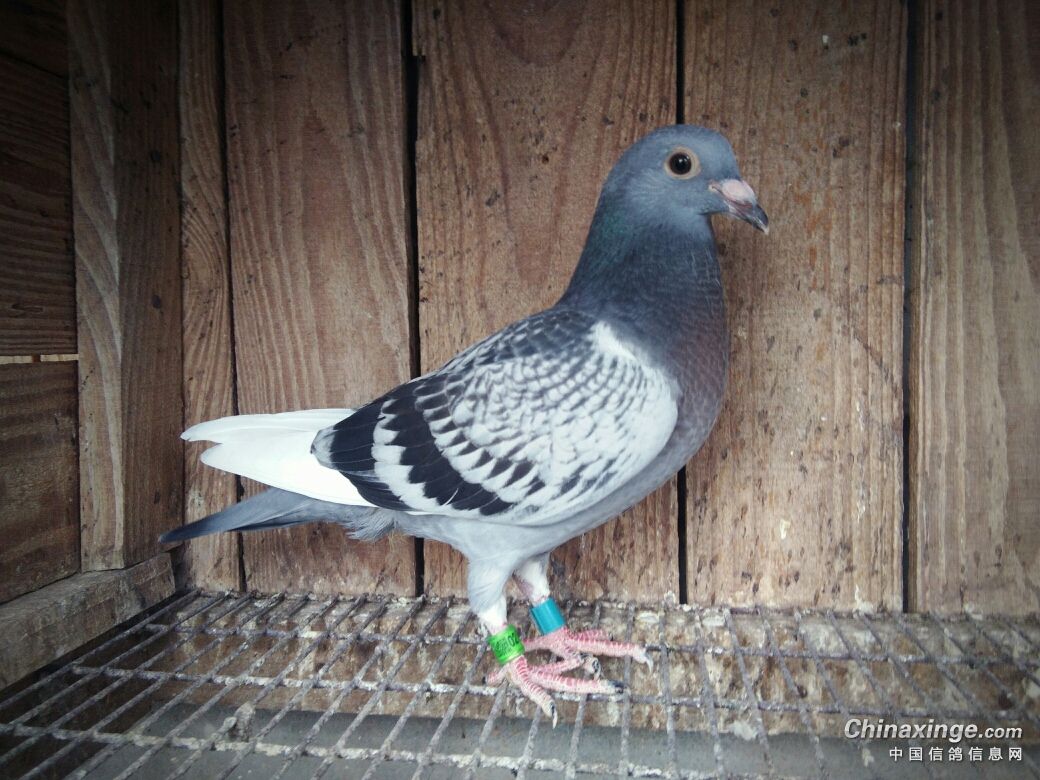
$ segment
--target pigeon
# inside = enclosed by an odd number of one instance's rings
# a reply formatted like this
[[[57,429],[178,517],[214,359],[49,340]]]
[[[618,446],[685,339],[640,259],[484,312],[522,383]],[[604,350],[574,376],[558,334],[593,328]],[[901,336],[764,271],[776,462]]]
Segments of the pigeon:
[[[729,346],[722,281],[710,216],[728,214],[768,233],[768,220],[751,187],[741,178],[731,145],[720,133],[690,124],[657,128],[627,148],[605,180],[578,264],[562,297],[554,306],[513,323],[466,349],[438,369],[400,385],[358,409],[323,409],[226,417],[189,427],[183,439],[216,443],[201,456],[205,464],[267,484],[269,490],[162,536],[167,543],[224,531],[255,531],[317,521],[339,523],[359,539],[375,539],[394,531],[448,543],[468,558],[468,597],[499,665],[487,678],[494,685],[507,680],[557,723],[552,692],[614,694],[620,684],[600,677],[597,656],[627,657],[650,665],[649,655],[637,644],[614,641],[602,630],[571,630],[552,597],[547,576],[549,551],[625,511],[671,478],[702,446],[719,414],[727,378]],[[505,587],[515,577],[540,634],[523,639],[507,619]],[[535,650],[548,650],[558,659],[538,666],[527,658]],[[585,677],[566,674],[582,668]]]

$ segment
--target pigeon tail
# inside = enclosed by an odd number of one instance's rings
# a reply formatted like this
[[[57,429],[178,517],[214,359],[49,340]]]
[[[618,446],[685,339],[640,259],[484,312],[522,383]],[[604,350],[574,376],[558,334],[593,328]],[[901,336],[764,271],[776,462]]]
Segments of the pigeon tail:
[[[273,488],[197,521],[169,531],[160,538],[161,543],[172,543],[226,531],[252,531],[287,527],[303,523],[323,521],[336,523],[347,527],[353,537],[363,540],[377,539],[393,530],[395,523],[393,513],[371,507],[353,506],[317,500],[294,492]]]
[[[181,435],[186,441],[209,441],[217,444],[201,454],[201,461],[206,465],[251,479],[282,490],[326,502],[369,507],[373,506],[341,472],[322,466],[311,452],[312,443],[319,431],[353,415],[352,409],[314,409],[281,413],[231,416],[194,425]]]

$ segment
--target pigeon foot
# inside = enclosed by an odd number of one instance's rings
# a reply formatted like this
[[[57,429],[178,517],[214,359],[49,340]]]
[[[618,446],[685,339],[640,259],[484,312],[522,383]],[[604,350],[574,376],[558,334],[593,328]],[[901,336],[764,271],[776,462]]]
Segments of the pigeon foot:
[[[551,721],[554,728],[557,723],[557,709],[549,691],[559,691],[577,694],[590,694],[595,693],[611,695],[619,693],[624,687],[621,683],[600,679],[584,679],[564,676],[564,672],[571,671],[584,663],[580,656],[576,656],[540,666],[531,666],[524,656],[519,656],[488,675],[487,682],[492,685],[498,685],[505,679],[517,687],[524,696],[534,702]]]
[[[588,672],[598,677],[600,672],[600,663],[594,656],[627,657],[644,664],[652,670],[654,665],[643,647],[638,644],[611,640],[607,632],[599,629],[591,629],[580,631],[572,631],[564,626],[550,633],[524,640],[525,651],[540,650],[549,650],[559,657],[568,661],[576,659]]]

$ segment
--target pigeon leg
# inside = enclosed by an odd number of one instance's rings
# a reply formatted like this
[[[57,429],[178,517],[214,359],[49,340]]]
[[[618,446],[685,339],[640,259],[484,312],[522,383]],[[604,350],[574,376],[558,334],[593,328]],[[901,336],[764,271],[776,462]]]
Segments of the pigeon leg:
[[[487,676],[487,683],[495,685],[507,680],[519,689],[524,696],[534,702],[552,722],[555,728],[557,721],[557,709],[549,691],[564,691],[578,694],[589,693],[615,694],[621,689],[618,684],[606,680],[573,678],[567,677],[562,673],[576,669],[583,662],[577,656],[540,666],[530,666],[524,655],[524,647],[515,628],[507,624],[504,593],[499,602],[486,612],[479,612],[478,616],[488,633],[488,642],[500,664],[499,668]]]
[[[607,632],[597,629],[574,631],[566,626],[563,618],[551,597],[546,571],[548,560],[548,555],[531,559],[521,566],[515,573],[518,584],[531,605],[532,615],[541,632],[540,636],[527,639],[524,643],[525,650],[548,650],[566,661],[576,660],[590,673],[598,677],[601,666],[595,656],[629,657],[652,668],[652,663],[644,648],[638,644],[611,640]]]

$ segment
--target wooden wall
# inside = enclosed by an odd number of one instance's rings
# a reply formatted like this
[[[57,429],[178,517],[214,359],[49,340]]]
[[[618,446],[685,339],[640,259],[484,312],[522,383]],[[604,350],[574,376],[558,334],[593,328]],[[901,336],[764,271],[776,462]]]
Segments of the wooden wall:
[[[182,234],[185,275],[184,374],[187,424],[229,413],[332,406],[357,406],[412,374],[410,274],[407,131],[401,9],[397,3],[266,3],[187,0],[181,3],[181,133],[185,188]],[[417,583],[414,540],[398,537],[367,545],[352,542],[339,528],[317,525],[237,538],[231,535],[191,545],[187,561],[195,580],[221,587],[325,592],[380,590],[411,595]],[[200,444],[186,449],[186,503],[189,521],[227,505],[235,495],[235,482],[197,464]]]
[[[910,5],[891,0],[786,4],[705,0],[589,4],[452,2],[251,4],[182,2],[182,70],[200,100],[182,96],[182,128],[204,103],[208,126],[184,136],[184,149],[209,148],[208,184],[187,201],[210,203],[213,267],[199,287],[198,321],[188,318],[186,340],[220,340],[221,350],[186,347],[188,391],[207,403],[206,415],[233,407],[232,377],[240,411],[357,403],[415,372],[433,369],[466,345],[519,317],[552,303],[563,289],[581,246],[600,183],[623,148],[650,128],[682,118],[724,130],[773,220],[768,238],[723,220],[718,226],[734,348],[730,389],[718,429],[682,475],[627,515],[556,552],[557,585],[563,595],[876,609],[920,608],[1037,610],[1039,469],[1027,457],[1036,441],[1038,362],[1034,330],[1023,326],[1037,305],[1036,162],[1023,122],[1036,101],[1035,59],[1026,55],[1033,12],[1011,1],[987,16],[971,3]],[[333,529],[302,529],[244,538],[244,585],[264,589],[412,589],[415,565],[429,592],[458,592],[464,585],[464,560],[449,549],[427,542],[418,560],[405,540],[361,549]],[[204,484],[190,453],[188,470],[200,511],[226,502],[230,486]],[[959,363],[947,340],[961,330],[959,346],[988,359]],[[953,220],[946,203],[979,214],[968,224]],[[200,71],[183,60],[193,47],[207,52]],[[975,109],[980,94],[991,100],[984,115]],[[912,372],[904,389],[905,343]]]
[[[163,346],[180,341],[178,224],[176,115],[161,98],[176,98],[177,61],[163,60],[162,42],[176,44],[175,30],[159,12],[147,23],[130,7],[94,2],[70,3],[71,19],[62,0],[0,1],[0,687],[8,685],[173,594],[174,580],[169,554],[158,553],[157,532],[180,519],[180,357]]]
[[[408,223],[406,193],[406,131],[400,9],[394,2],[255,3],[245,0],[225,4],[224,19],[231,262],[239,408],[244,413],[281,409],[359,405],[409,377]],[[243,540],[247,585],[260,590],[379,591],[411,593],[415,586],[414,542],[400,536],[367,545],[349,541],[340,529],[320,525],[245,536]]]
[[[159,553],[158,533],[181,519],[183,455],[178,436],[182,426],[181,294],[179,185],[177,3],[173,0],[145,4],[132,0],[84,0],[68,4],[70,68],[69,77],[79,361],[81,560],[84,570],[124,568]]]
[[[1040,102],[1040,7],[1028,0],[952,4],[922,1],[914,40],[919,54],[914,106],[915,175],[913,181],[910,383],[911,401],[910,434],[911,606],[917,610],[1040,611],[1040,329],[1040,163],[1035,128]]]
[[[717,224],[732,335],[730,387],[718,428],[682,474],[624,517],[556,551],[555,577],[560,595],[713,603],[1025,612],[1040,610],[1040,345],[1033,324],[1040,313],[1040,164],[1030,130],[1038,105],[1037,12],[1027,0],[812,2],[685,0],[581,2],[171,0],[142,8],[124,0],[91,0],[70,5],[71,121],[65,92],[60,12],[4,21],[47,45],[0,44],[0,101],[23,109],[1,114],[6,158],[0,172],[0,351],[10,360],[79,352],[82,551],[76,536],[76,484],[56,468],[58,508],[40,512],[32,528],[64,528],[3,551],[28,573],[51,545],[65,569],[5,578],[0,599],[79,567],[126,566],[153,553],[160,530],[218,509],[241,493],[235,480],[198,466],[199,447],[181,448],[175,434],[184,425],[222,414],[361,403],[498,328],[556,300],[577,258],[602,179],[625,146],[653,127],[683,119],[725,131],[772,221],[768,238],[724,219]],[[463,583],[463,561],[447,548],[400,538],[359,546],[335,528],[312,527],[192,542],[183,555],[188,579],[206,587],[307,591],[457,592]],[[35,473],[26,453],[74,468],[75,362],[0,367],[5,416],[22,414],[18,436],[0,440],[4,476]],[[26,132],[29,81],[42,97],[43,132]],[[69,237],[75,213],[79,333],[75,326]]]
[[[0,603],[78,571],[80,563],[76,427],[77,413],[76,320],[70,173],[68,74],[65,21],[61,2],[0,5],[0,132],[0,541]]]
[[[889,0],[843,3],[824,1],[785,4],[692,0],[686,4],[686,118],[726,131],[772,222],[768,238],[726,220],[718,225],[733,350],[728,397],[720,421],[707,447],[687,468],[689,597],[695,602],[837,605],[870,610],[901,607],[903,204],[905,161],[906,6]]]

